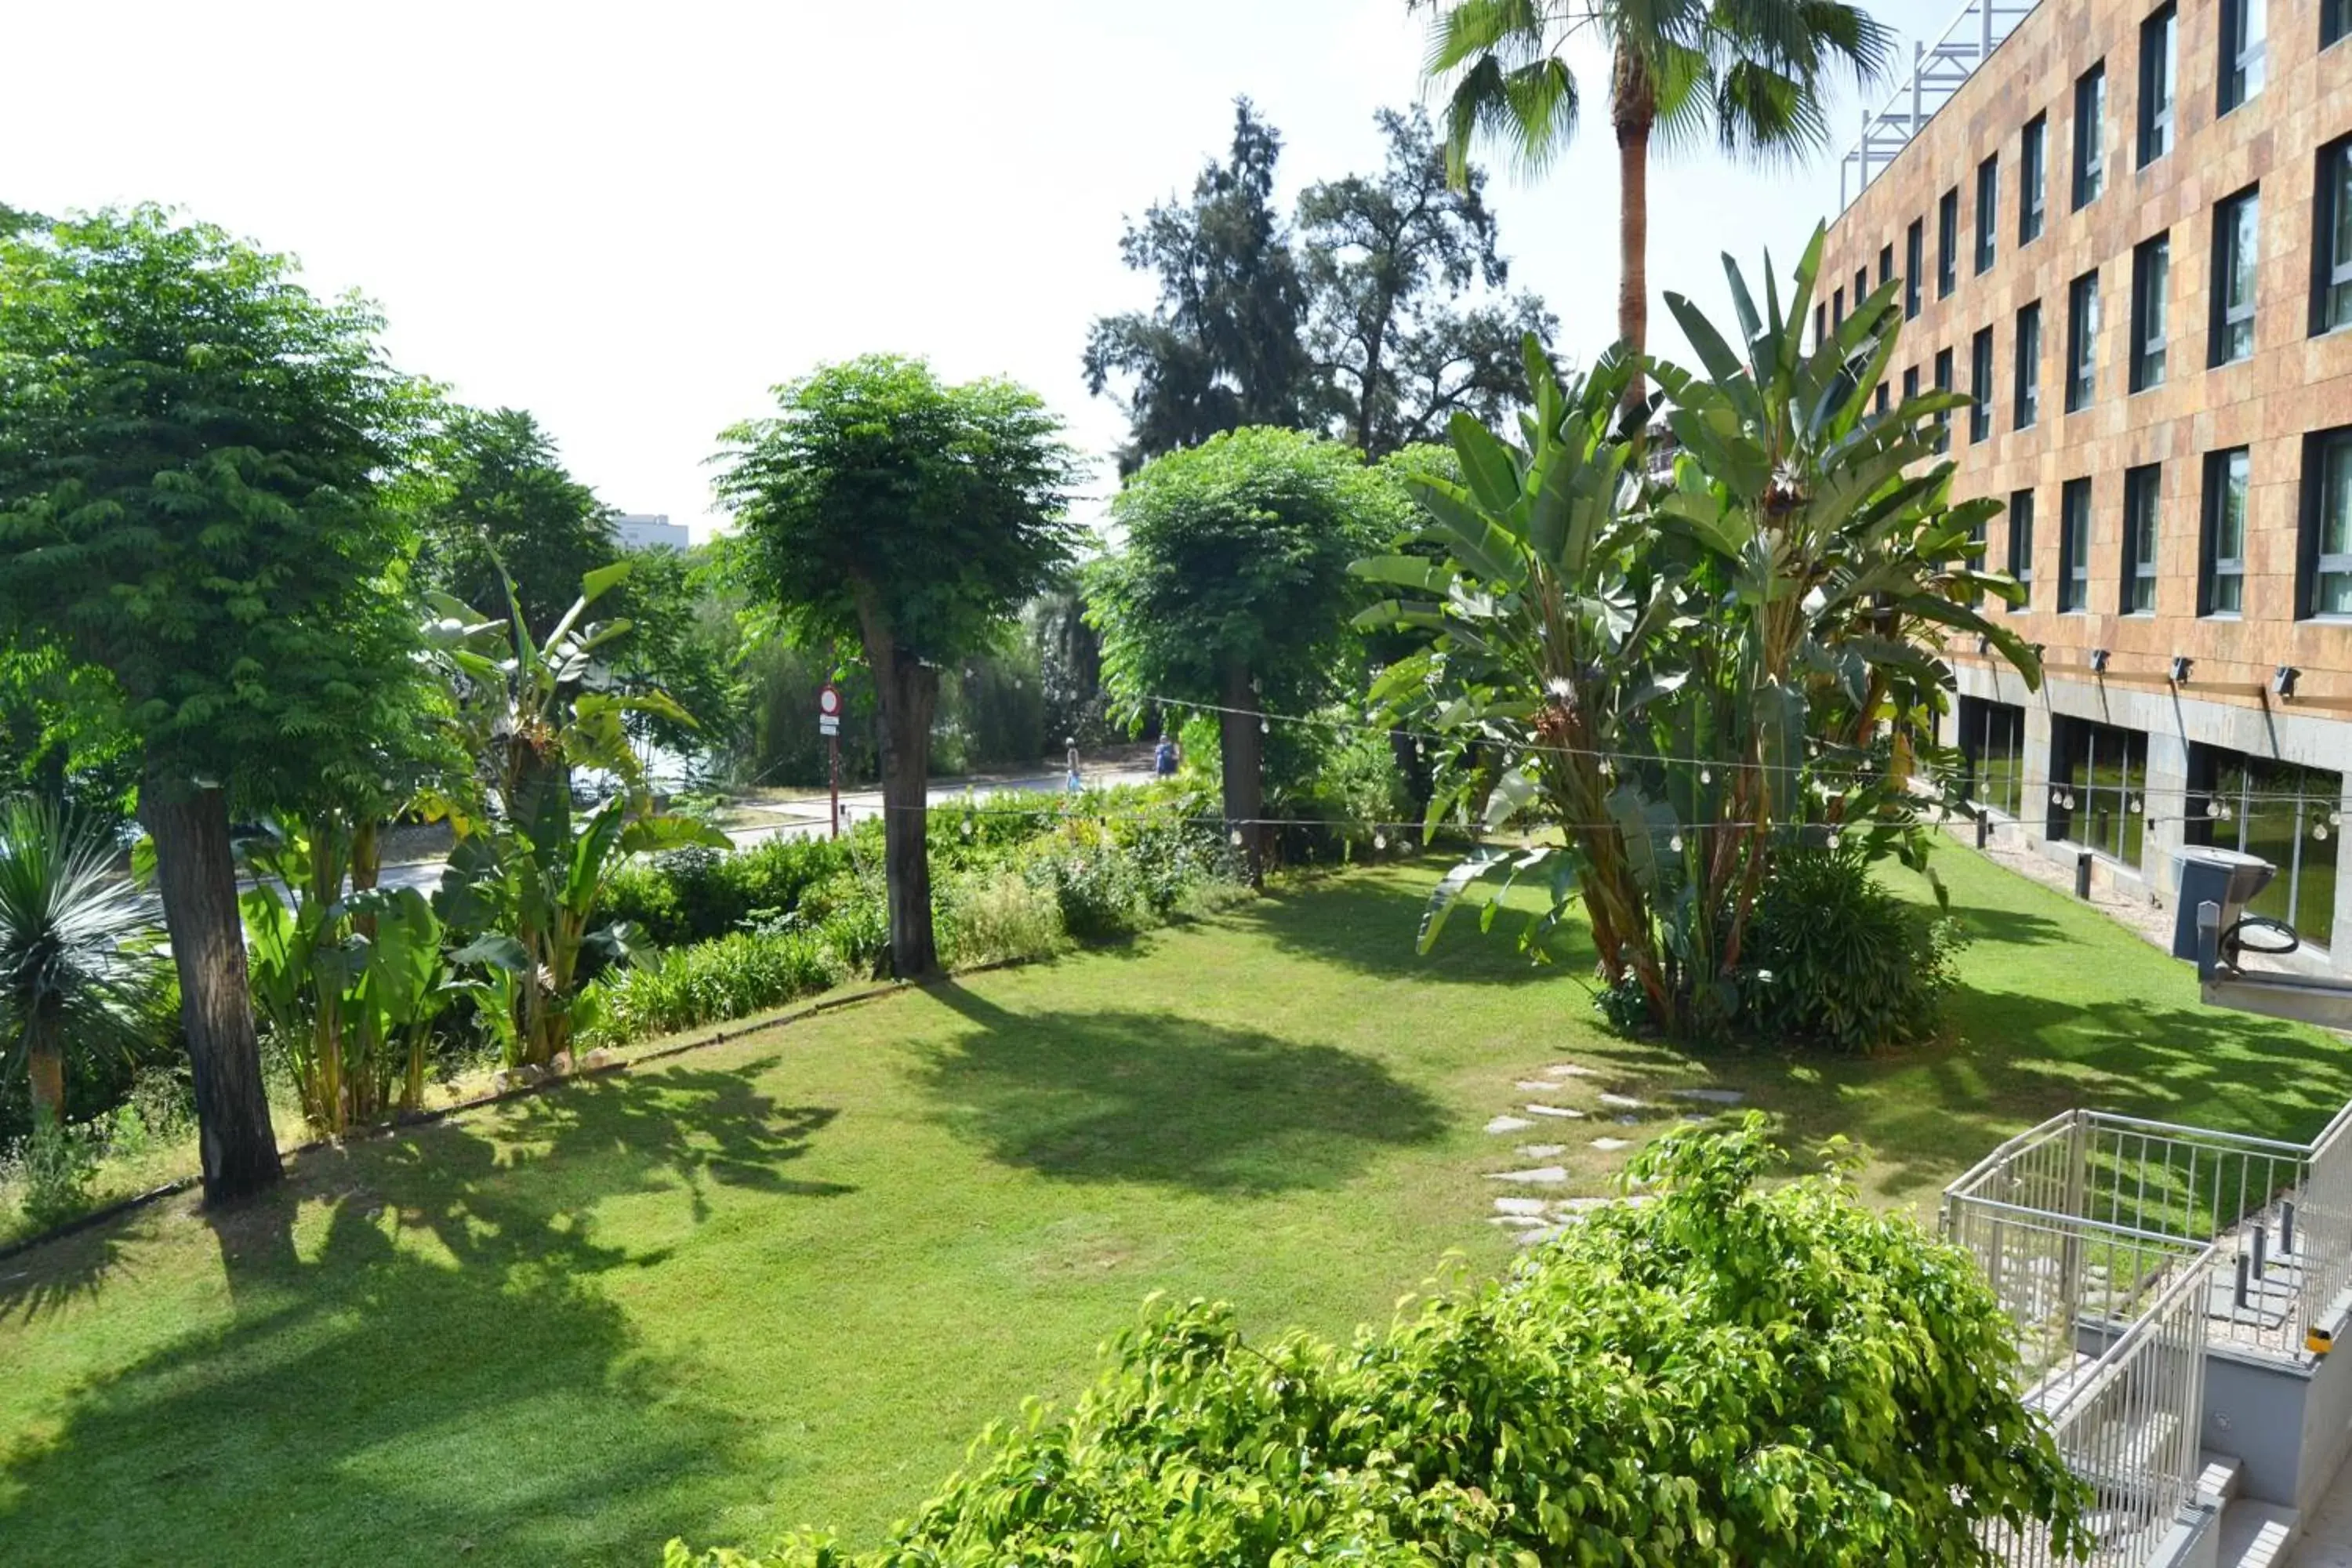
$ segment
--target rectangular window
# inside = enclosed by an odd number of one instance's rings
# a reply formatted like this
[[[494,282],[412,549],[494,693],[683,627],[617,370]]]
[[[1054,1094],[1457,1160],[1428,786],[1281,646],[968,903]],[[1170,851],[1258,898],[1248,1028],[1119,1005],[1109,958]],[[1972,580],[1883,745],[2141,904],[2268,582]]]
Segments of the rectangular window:
[[[1895,275],[1894,268],[1895,256],[1893,245],[1882,246],[1878,253],[1877,274],[1877,286],[1882,289],[1885,287],[1893,280]]]
[[[2044,228],[2047,151],[2047,114],[2036,115],[2023,129],[2020,171],[2020,219],[2019,242],[2021,247],[2038,238]]]
[[[2170,152],[2174,138],[2174,85],[2176,70],[2177,11],[2174,4],[2167,4],[2147,18],[2141,26],[2137,163],[2143,167]]]
[[[1853,276],[1853,297],[1854,310],[1859,313],[1869,293],[1867,268],[1857,269]]]
[[[1903,375],[1902,396],[1906,403],[1917,396],[1919,390],[1919,369],[1915,365],[1906,369]]]
[[[2299,528],[2298,568],[2300,613],[2305,616],[2352,617],[2352,426],[2314,434],[2305,439],[2302,513]]]
[[[1883,379],[1877,385],[1874,392],[1874,410],[1877,414],[1884,415],[1889,411],[1891,404],[1890,387]]]
[[[2025,713],[2020,706],[1963,696],[1958,702],[1959,747],[1967,766],[1967,798],[1976,805],[2015,818],[2021,808],[2025,773],[2024,745]]]
[[[2253,350],[2259,216],[2259,189],[2251,187],[2217,205],[2213,241],[2211,318],[2209,332],[2209,365],[2219,366],[2248,358]]]
[[[2221,0],[2220,113],[2225,115],[2260,93],[2264,84],[2266,66],[2266,0]]]
[[[2012,492],[2009,502],[2008,573],[2026,592],[2016,607],[2020,611],[2032,608],[2035,512],[2035,493],[2029,489]]]
[[[2346,137],[2321,148],[2318,157],[2314,236],[2315,275],[2312,331],[2319,333],[2352,327],[2352,137]]]
[[[2126,615],[2153,615],[2156,605],[2161,468],[2155,464],[2127,469],[2125,475],[2124,545],[2120,577],[2119,613]]]
[[[2161,385],[2167,377],[2168,341],[2168,235],[2158,235],[2138,245],[2134,255],[2132,315],[2132,354],[2129,386],[2133,394]]]
[[[1956,187],[1946,192],[1939,200],[1937,213],[1937,294],[1939,299],[1950,296],[1957,287],[1958,231],[1958,191]]]
[[[2235,616],[2242,613],[2244,598],[2245,549],[2250,484],[2250,454],[2246,447],[2212,452],[2205,458],[2204,489],[2200,533],[2199,615]]]
[[[2098,276],[2095,270],[2074,280],[2069,289],[2069,311],[2067,323],[2065,410],[2071,414],[2088,406],[2095,395],[2095,358],[2099,320]]]
[[[2321,48],[2326,48],[2352,35],[2352,0],[2323,0],[2321,7]]]
[[[1947,348],[1937,352],[1934,362],[1934,387],[1940,392],[1949,392],[1953,386],[1954,356],[1952,349]],[[1946,408],[1936,415],[1937,428],[1935,449],[1939,454],[1948,450],[1950,411]]]
[[[1996,155],[1986,159],[1978,167],[1976,178],[1976,221],[1975,271],[1979,274],[1989,271],[1995,263],[1997,245],[1999,174],[1998,159]]]
[[[1969,437],[1972,445],[1989,439],[1993,425],[1993,330],[1988,327],[1976,332],[1972,341],[1970,393],[1973,399],[1969,420]]]
[[[2078,79],[2074,90],[2073,207],[2078,210],[2097,198],[2104,191],[2104,114],[2105,93],[2105,67],[2102,61]]]
[[[2325,950],[2331,945],[2340,859],[2338,824],[2344,788],[2344,774],[2197,744],[2190,749],[2188,805],[2183,837],[2191,844],[2225,848],[2260,857],[2276,868],[2273,879],[2246,905],[2246,912],[2281,921],[2293,927],[2302,943]]]
[[[2017,314],[2015,333],[2012,427],[2021,430],[2032,426],[2038,420],[2039,398],[2039,366],[2042,351],[2041,316],[2038,300],[2022,307]]]
[[[2062,505],[2058,596],[2058,608],[2062,613],[2085,611],[2088,606],[2089,558],[2091,533],[2091,480],[2086,477],[2066,481],[2062,491]]]
[[[1842,328],[1845,319],[1845,299],[1843,288],[1833,289],[1832,306],[1832,324],[1833,329]]]
[[[1917,317],[1921,309],[1921,279],[1924,269],[1924,221],[1916,219],[1908,226],[1906,241],[1906,270],[1904,286],[1905,317],[1906,321]]]
[[[2141,864],[2147,784],[2147,736],[2141,732],[2062,716],[2053,722],[2049,837],[2070,841],[2128,865]]]

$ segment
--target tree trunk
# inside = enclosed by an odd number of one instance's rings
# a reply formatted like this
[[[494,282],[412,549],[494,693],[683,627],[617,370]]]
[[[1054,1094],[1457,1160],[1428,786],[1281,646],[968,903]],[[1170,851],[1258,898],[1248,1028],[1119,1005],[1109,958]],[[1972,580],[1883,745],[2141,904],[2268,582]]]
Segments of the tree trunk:
[[[1419,738],[1410,731],[1393,728],[1389,733],[1392,760],[1405,786],[1416,828],[1425,815],[1433,793],[1433,780],[1428,758]]]
[[[262,1076],[236,896],[226,796],[221,790],[167,778],[151,765],[142,782],[139,813],[155,845],[157,882],[182,995],[182,1016],[191,1059],[199,1127],[203,1190],[208,1204],[234,1199],[272,1185],[282,1174]]]
[[[881,762],[885,822],[885,865],[892,973],[900,980],[920,979],[937,969],[937,958],[928,868],[928,766],[929,736],[939,689],[938,670],[899,645],[877,606],[862,601],[860,617],[866,657],[876,681],[882,723]]]
[[[1263,888],[1265,837],[1263,816],[1263,719],[1246,666],[1235,662],[1227,667],[1223,712],[1220,717],[1223,803],[1229,834],[1238,833],[1252,888]]]
[[[65,1116],[64,1089],[64,1060],[58,1022],[51,1017],[37,1017],[32,1021],[26,1043],[33,1126],[37,1130],[46,1124],[62,1126]]]
[[[1655,115],[1654,92],[1644,67],[1636,58],[1620,50],[1612,70],[1612,117],[1619,150],[1621,186],[1620,230],[1621,272],[1618,313],[1619,338],[1636,357],[1646,352],[1647,289],[1646,265],[1647,207],[1646,186],[1648,153]],[[1646,378],[1637,371],[1628,383],[1623,404],[1629,414],[1641,406],[1646,398]]]

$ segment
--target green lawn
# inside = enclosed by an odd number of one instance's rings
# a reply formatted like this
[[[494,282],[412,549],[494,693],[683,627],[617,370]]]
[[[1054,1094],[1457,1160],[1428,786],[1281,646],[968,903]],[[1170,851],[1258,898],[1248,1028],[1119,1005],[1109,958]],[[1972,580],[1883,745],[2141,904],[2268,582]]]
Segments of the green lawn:
[[[1953,850],[1939,864],[1979,940],[1966,954],[1957,1040],[1880,1062],[1801,1061],[1759,1053],[1699,1060],[1603,1037],[1574,978],[1522,968],[1505,942],[1460,921],[1432,961],[1409,952],[1428,867],[1354,874],[1276,895],[1134,946],[853,1006],[614,1081],[578,1085],[402,1138],[300,1156],[281,1195],[217,1219],[178,1200],[0,1267],[0,1557],[30,1563],[650,1563],[667,1535],[736,1542],[819,1521],[863,1542],[940,1480],[980,1424],[1088,1376],[1096,1346],[1153,1290],[1226,1296],[1264,1330],[1298,1322],[1333,1332],[1383,1314],[1455,1248],[1477,1269],[1500,1266],[1508,1244],[1483,1217],[1519,1142],[1566,1142],[1576,1192],[1596,1191],[1622,1155],[1593,1152],[1593,1136],[1647,1137],[1674,1112],[1606,1125],[1596,1095],[1715,1082],[1745,1090],[1802,1142],[1840,1131],[1874,1144],[1873,1191],[1916,1205],[2004,1133],[2074,1102],[2303,1138],[2352,1089],[2344,1048],[2312,1031],[2201,1009],[2190,973],[2075,904]],[[1514,1080],[1571,1059],[1601,1070],[1549,1098],[1597,1114],[1498,1138],[1482,1124],[1531,1098]]]

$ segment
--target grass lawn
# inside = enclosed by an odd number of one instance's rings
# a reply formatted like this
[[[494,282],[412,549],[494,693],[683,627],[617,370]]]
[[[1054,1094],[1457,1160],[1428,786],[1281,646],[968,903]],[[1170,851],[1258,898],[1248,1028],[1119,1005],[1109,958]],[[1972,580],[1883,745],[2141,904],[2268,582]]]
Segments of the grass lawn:
[[[577,1085],[406,1136],[300,1156],[281,1194],[221,1217],[178,1200],[0,1265],[0,1557],[30,1563],[651,1563],[666,1536],[751,1542],[806,1521],[865,1541],[941,1479],[980,1424],[1088,1378],[1096,1347],[1153,1290],[1227,1297],[1263,1331],[1298,1323],[1333,1333],[1384,1314],[1453,1248],[1491,1270],[1510,1244],[1482,1218],[1511,1164],[1566,1163],[1573,1194],[1598,1191],[1623,1153],[1593,1151],[1595,1135],[1642,1139],[1673,1120],[1673,1085],[1740,1089],[1801,1143],[1842,1131],[1874,1147],[1868,1184],[1885,1201],[1918,1205],[2002,1134],[2075,1102],[2301,1139],[2352,1090],[2343,1043],[2305,1029],[2201,1008],[2190,973],[2087,910],[1954,849],[1939,864],[1974,931],[1952,1042],[1880,1061],[1685,1056],[1605,1037],[1574,978],[1523,968],[1504,939],[1458,921],[1433,960],[1413,960],[1410,936],[1431,868],[1387,868],[1288,890],[1134,946],[860,1005],[610,1081]],[[1535,1098],[1591,1113],[1496,1137],[1483,1123]],[[1598,1069],[1549,1096],[1514,1088],[1538,1067],[1570,1060]],[[1644,1099],[1638,1126],[1610,1124],[1601,1090]],[[1526,1141],[1566,1144],[1559,1157],[1516,1154]]]

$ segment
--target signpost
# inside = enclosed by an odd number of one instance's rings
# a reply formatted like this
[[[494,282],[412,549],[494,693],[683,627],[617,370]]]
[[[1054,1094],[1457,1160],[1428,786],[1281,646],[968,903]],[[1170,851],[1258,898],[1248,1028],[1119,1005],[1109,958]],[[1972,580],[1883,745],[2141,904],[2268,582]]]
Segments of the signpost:
[[[840,832],[839,743],[838,739],[843,701],[840,690],[828,680],[818,695],[818,725],[820,733],[828,738],[830,757],[831,836],[837,839]]]

